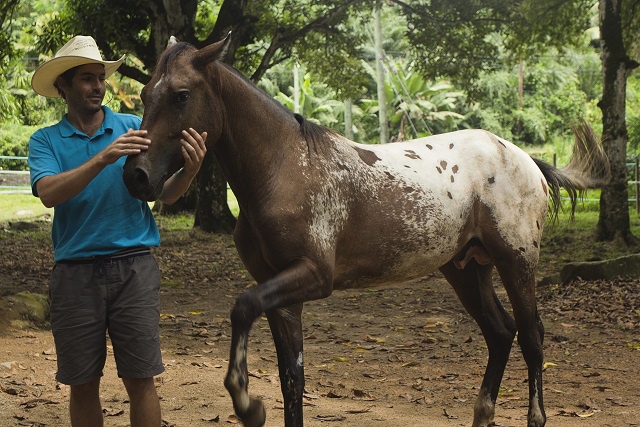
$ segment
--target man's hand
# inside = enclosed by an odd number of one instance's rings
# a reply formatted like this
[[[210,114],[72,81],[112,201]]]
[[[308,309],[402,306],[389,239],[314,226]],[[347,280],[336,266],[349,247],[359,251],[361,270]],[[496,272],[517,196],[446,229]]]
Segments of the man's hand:
[[[206,145],[207,131],[200,134],[192,128],[189,128],[188,131],[183,129],[182,134],[184,138],[180,140],[182,145],[181,150],[185,159],[184,172],[187,176],[192,178],[195,177],[201,166],[207,151]]]
[[[121,135],[108,146],[100,153],[101,159],[105,164],[112,164],[122,157],[125,156],[137,154],[148,149],[151,142],[151,139],[146,138],[147,130],[137,130],[129,129],[127,133]]]
[[[183,130],[182,134],[184,138],[180,140],[182,145],[181,150],[183,154],[185,163],[182,169],[172,176],[165,182],[162,195],[160,199],[163,203],[172,204],[182,196],[188,189],[192,180],[196,175],[200,168],[204,159],[207,149],[205,144],[207,136],[207,131],[200,134],[191,127],[187,130]]]

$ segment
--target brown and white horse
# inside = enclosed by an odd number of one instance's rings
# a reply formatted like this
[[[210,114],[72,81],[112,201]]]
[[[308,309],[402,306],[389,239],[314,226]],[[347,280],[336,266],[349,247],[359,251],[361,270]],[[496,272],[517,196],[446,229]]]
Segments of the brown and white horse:
[[[142,128],[147,129],[152,143],[148,151],[128,158],[123,177],[132,196],[148,201],[157,199],[165,179],[181,167],[180,130],[190,127],[208,132],[207,144],[213,151],[241,207],[234,236],[239,255],[257,284],[238,297],[231,313],[232,338],[228,371],[225,382],[236,412],[246,426],[263,426],[266,416],[262,402],[248,396],[247,345],[251,325],[264,312],[268,319],[277,351],[286,427],[302,426],[304,378],[301,314],[304,302],[329,296],[336,289],[372,287],[421,277],[439,269],[448,280],[467,311],[479,325],[489,350],[488,364],[474,408],[473,427],[492,424],[499,388],[516,332],[528,369],[529,398],[528,426],[542,427],[546,421],[542,395],[543,327],[536,308],[534,272],[539,259],[540,241],[550,202],[557,209],[559,187],[567,188],[575,201],[576,191],[598,184],[601,177],[595,175],[607,161],[588,131],[578,133],[577,155],[569,166],[561,171],[531,157],[512,144],[484,130],[466,130],[388,145],[360,145],[288,111],[233,69],[220,62],[227,39],[199,50],[182,42],[171,45],[164,52],[151,80],[141,93],[145,106]],[[513,308],[513,318],[503,307],[493,288],[492,268],[496,267]]]

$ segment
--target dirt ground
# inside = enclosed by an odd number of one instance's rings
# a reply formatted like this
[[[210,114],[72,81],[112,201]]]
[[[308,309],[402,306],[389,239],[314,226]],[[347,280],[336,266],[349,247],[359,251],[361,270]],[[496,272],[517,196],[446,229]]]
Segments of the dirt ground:
[[[305,420],[306,426],[386,426],[471,426],[473,407],[488,355],[480,332],[438,273],[426,279],[382,289],[336,292],[330,298],[305,304],[304,318],[306,391]],[[223,383],[228,358],[230,327],[228,316],[235,297],[253,283],[239,261],[230,236],[205,234],[197,231],[163,232],[163,246],[155,251],[163,276],[161,332],[166,372],[156,379],[165,426],[191,427],[238,424]],[[546,286],[539,289],[539,307],[546,328],[544,387],[548,426],[640,426],[640,278],[610,282],[578,282],[565,286]],[[55,382],[56,358],[52,337],[46,326],[21,328],[5,322],[0,334],[0,426],[68,426],[68,388]],[[0,239],[0,292],[4,297],[24,290],[45,295],[52,255],[45,226],[12,226]],[[250,393],[263,399],[267,410],[267,426],[282,426],[283,408],[277,372],[277,361],[266,319],[260,319],[254,326],[249,346]],[[496,426],[525,426],[528,390],[525,366],[519,348],[514,344],[496,409]],[[101,384],[106,426],[129,426],[127,398],[110,356]],[[499,296],[507,301],[498,283]]]

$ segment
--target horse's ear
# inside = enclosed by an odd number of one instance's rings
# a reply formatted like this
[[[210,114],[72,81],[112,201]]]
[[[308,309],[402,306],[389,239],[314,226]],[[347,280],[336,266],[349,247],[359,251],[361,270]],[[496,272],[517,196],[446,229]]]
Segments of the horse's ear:
[[[212,44],[197,51],[193,57],[192,62],[195,68],[203,68],[209,63],[219,59],[223,58],[227,50],[229,45],[231,32],[229,32],[227,36],[222,40]]]
[[[174,45],[178,43],[178,41],[175,36],[171,35],[169,39],[167,44],[167,48]]]

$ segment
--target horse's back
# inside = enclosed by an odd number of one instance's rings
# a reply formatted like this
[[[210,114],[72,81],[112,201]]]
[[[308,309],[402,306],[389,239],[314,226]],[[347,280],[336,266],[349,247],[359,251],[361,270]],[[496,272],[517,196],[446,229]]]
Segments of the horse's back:
[[[348,216],[342,215],[344,223],[338,237],[336,268],[346,281],[362,275],[362,267],[367,267],[371,277],[380,274],[380,267],[384,266],[386,275],[392,280],[395,275],[399,279],[431,272],[450,260],[469,239],[489,237],[487,233],[494,233],[509,246],[525,248],[535,255],[547,206],[546,184],[540,171],[530,157],[516,146],[483,130],[465,130],[403,142],[380,145],[365,145],[342,141],[343,156],[336,162],[350,165],[341,169],[344,179],[336,181],[330,194],[344,193],[345,198],[350,200]],[[361,266],[356,273],[352,268],[353,264]]]

